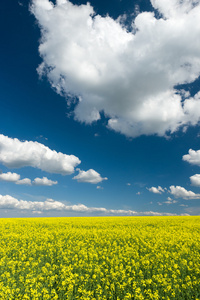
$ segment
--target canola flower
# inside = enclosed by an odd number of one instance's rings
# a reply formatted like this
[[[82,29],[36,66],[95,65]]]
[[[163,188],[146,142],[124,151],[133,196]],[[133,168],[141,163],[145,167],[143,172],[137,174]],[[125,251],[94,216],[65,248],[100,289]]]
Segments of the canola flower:
[[[200,217],[188,217],[117,217],[59,218],[0,219],[0,299],[5,300],[29,299],[34,300],[58,299],[65,300],[124,300],[133,299],[137,300],[160,299],[200,300]]]

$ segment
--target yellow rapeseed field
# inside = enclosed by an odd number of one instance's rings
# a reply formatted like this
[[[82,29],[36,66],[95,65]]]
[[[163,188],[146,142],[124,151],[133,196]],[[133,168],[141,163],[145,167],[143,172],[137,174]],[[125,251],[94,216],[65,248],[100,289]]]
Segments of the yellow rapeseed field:
[[[195,300],[200,299],[200,217],[90,217],[86,218],[50,218],[0,219],[0,300],[30,299],[34,300],[59,299],[117,300],[134,299],[140,300],[157,299],[168,299]]]

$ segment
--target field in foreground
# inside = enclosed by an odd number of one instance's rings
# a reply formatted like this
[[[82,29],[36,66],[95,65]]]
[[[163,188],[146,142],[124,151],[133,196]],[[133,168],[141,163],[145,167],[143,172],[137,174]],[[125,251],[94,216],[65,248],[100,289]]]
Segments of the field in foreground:
[[[97,218],[50,218],[16,219],[0,219],[0,299],[4,300],[19,299],[72,299],[104,300],[145,299],[179,299],[183,300],[200,299],[200,217],[101,217]]]

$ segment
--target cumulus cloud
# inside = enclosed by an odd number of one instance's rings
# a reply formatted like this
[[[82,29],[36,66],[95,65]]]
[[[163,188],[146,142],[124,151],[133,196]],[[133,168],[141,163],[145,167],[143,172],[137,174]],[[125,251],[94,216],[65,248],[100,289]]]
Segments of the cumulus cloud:
[[[36,16],[41,32],[39,51],[40,55],[43,60],[38,69],[39,76],[46,76],[54,89],[60,94],[66,96],[69,105],[75,101],[75,94],[77,98],[74,111],[74,118],[81,122],[89,123],[99,120],[102,112],[107,116],[109,128],[131,137],[135,137],[143,134],[148,135],[155,134],[162,136],[169,132],[174,132],[182,126],[195,125],[200,121],[200,92],[193,97],[185,90],[177,88],[180,84],[193,83],[200,75],[200,25],[199,21],[200,9],[200,1],[189,0],[185,1],[171,0],[151,0],[152,7],[159,13],[149,12],[138,12],[132,21],[132,31],[128,30],[123,23],[123,16],[115,20],[108,16],[103,17],[95,14],[93,7],[89,4],[77,6],[66,0],[59,0],[56,5],[47,0],[32,0],[31,12]]]
[[[73,177],[73,179],[75,179],[79,182],[86,182],[90,183],[95,184],[102,182],[103,180],[107,180],[107,177],[103,178],[101,176],[99,173],[92,169],[87,170],[89,171],[85,171],[78,169],[75,170],[79,171],[79,174]]]
[[[172,186],[174,185],[170,186],[170,188],[169,192],[174,196],[177,198],[182,198],[186,200],[196,199],[200,199],[200,194],[197,194],[191,191],[189,191],[184,188],[180,186]]]
[[[148,188],[146,189],[153,193],[157,194],[161,194],[165,191],[164,190],[161,186],[158,186],[158,188],[154,187]]]
[[[16,184],[21,185],[31,185],[32,184],[30,179],[29,178],[25,178],[20,180],[19,180],[15,182]]]
[[[6,136],[0,134],[0,162],[6,166],[12,168],[19,168],[27,166],[34,167],[50,173],[56,173],[65,175],[74,173],[74,168],[81,162],[78,157],[72,155],[68,155],[52,150],[44,145],[40,143],[31,141],[25,141],[23,142],[15,138],[13,139]]]
[[[19,180],[20,179],[20,175],[16,173],[6,172],[8,173],[1,173],[0,176],[0,180],[11,182],[15,182]]]
[[[190,149],[188,154],[187,154],[183,156],[183,160],[188,162],[193,165],[197,165],[200,166],[200,150],[195,151],[195,150]]]
[[[32,181],[28,178],[26,178],[20,179],[21,176],[19,174],[15,173],[8,172],[6,173],[1,173],[0,176],[0,180],[6,181],[8,182],[12,182],[19,185],[33,185],[50,186],[54,185],[58,183],[57,181],[53,181],[49,179],[46,177],[40,178],[36,178],[31,182]]]
[[[191,185],[196,186],[200,186],[200,174],[196,174],[190,177]]]
[[[47,200],[43,202],[41,201],[29,201],[19,200],[9,195],[0,195],[0,209],[14,209],[27,211],[28,210],[33,212],[34,213],[40,213],[44,211],[68,211],[84,213],[99,213],[109,215],[153,215],[157,216],[168,215],[174,215],[170,213],[162,213],[150,211],[140,212],[135,211],[131,210],[115,209],[108,209],[101,207],[89,207],[83,204],[67,205],[59,201],[55,201],[52,199],[45,199]]]
[[[56,181],[53,181],[47,178],[48,177],[44,177],[42,178],[35,178],[33,182],[33,185],[50,186],[55,185],[59,182]]]
[[[0,176],[0,180],[4,181],[11,182],[21,185],[31,185],[31,180],[28,178],[20,179],[20,175],[16,173],[6,172],[8,173],[1,173]]]

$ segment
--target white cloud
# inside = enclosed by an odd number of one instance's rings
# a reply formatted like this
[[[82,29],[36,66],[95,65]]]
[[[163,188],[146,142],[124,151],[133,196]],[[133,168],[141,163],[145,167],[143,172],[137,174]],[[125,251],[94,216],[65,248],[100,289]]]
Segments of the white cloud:
[[[195,151],[195,150],[190,149],[189,152],[190,153],[183,156],[183,160],[188,162],[193,165],[197,165],[200,166],[200,150]]]
[[[171,194],[177,198],[182,198],[186,200],[195,199],[200,199],[200,194],[195,194],[194,192],[190,191],[188,191],[184,188],[180,186],[176,186],[176,187],[172,185],[171,187],[170,185],[170,191],[169,191]]]
[[[20,175],[16,173],[6,172],[8,173],[1,173],[0,176],[0,180],[11,182],[15,182],[19,180],[20,179]]]
[[[90,123],[101,118],[100,111],[104,113],[109,120],[108,127],[114,130],[131,137],[135,137],[144,134],[148,135],[155,134],[163,136],[167,132],[174,132],[182,126],[195,125],[200,121],[200,92],[192,98],[186,91],[175,88],[180,84],[193,83],[200,75],[200,27],[199,23],[200,7],[199,1],[157,0],[151,0],[151,4],[159,13],[159,19],[151,12],[137,12],[136,18],[132,20],[133,32],[128,32],[123,23],[123,16],[115,20],[108,16],[103,17],[95,14],[90,4],[77,6],[66,0],[58,1],[56,5],[47,0],[33,0],[31,10],[37,20],[41,30],[42,37],[40,41],[39,52],[43,60],[38,69],[39,74],[47,76],[53,88],[59,93],[66,96],[69,103],[74,101],[73,95],[77,95],[78,100],[74,112],[74,118],[82,122]]]
[[[162,203],[169,204],[174,204],[178,202],[179,201],[174,200],[170,197],[167,197],[167,201],[165,201]]]
[[[0,180],[6,181],[8,182],[12,182],[16,184],[23,185],[31,185],[31,180],[29,178],[25,178],[20,180],[20,175],[16,173],[6,172],[8,173],[1,173],[0,176]]]
[[[47,178],[48,177],[39,178],[35,178],[33,182],[28,178],[26,178],[20,179],[20,175],[16,173],[6,172],[8,173],[1,173],[0,176],[0,180],[11,182],[12,182],[19,185],[35,185],[50,186],[54,185],[58,183],[57,181],[53,181]]]
[[[196,186],[200,186],[200,174],[196,174],[190,177],[191,185]]]
[[[31,185],[31,180],[29,178],[26,178],[19,180],[15,182],[16,184],[23,185]]]
[[[52,200],[54,199],[45,199],[47,200],[43,202],[41,201],[29,201],[19,200],[9,195],[0,195],[0,209],[14,209],[26,211],[28,210],[33,212],[31,213],[41,213],[44,211],[69,211],[87,213],[99,213],[107,215],[153,215],[157,216],[168,215],[174,215],[170,213],[163,213],[150,211],[140,212],[135,211],[131,210],[115,209],[108,209],[101,207],[89,207],[83,204],[71,205],[65,205],[64,203],[57,201]]]
[[[174,204],[178,202],[179,201],[173,200],[166,200],[168,201],[164,201],[163,203],[168,204]]]
[[[13,168],[19,168],[29,166],[37,168],[47,172],[61,174],[65,175],[74,173],[74,168],[81,162],[79,158],[73,155],[68,155],[58,152],[47,147],[40,143],[31,141],[26,141],[22,142],[15,138],[13,139],[6,136],[0,134],[0,162],[8,167]]]
[[[79,182],[86,182],[90,183],[95,184],[102,182],[103,180],[107,180],[107,178],[102,178],[100,174],[94,170],[92,169],[87,170],[89,171],[84,171],[77,168],[76,170],[80,173],[72,178],[75,179]]]
[[[103,187],[99,186],[95,187],[98,189],[103,189]]]
[[[53,181],[47,178],[48,177],[45,177],[41,178],[35,178],[33,182],[32,181],[33,185],[48,186],[56,185],[58,183],[57,181]]]
[[[158,186],[158,188],[154,187],[148,188],[146,189],[153,193],[158,194],[160,194],[165,191],[164,190],[161,186]]]

